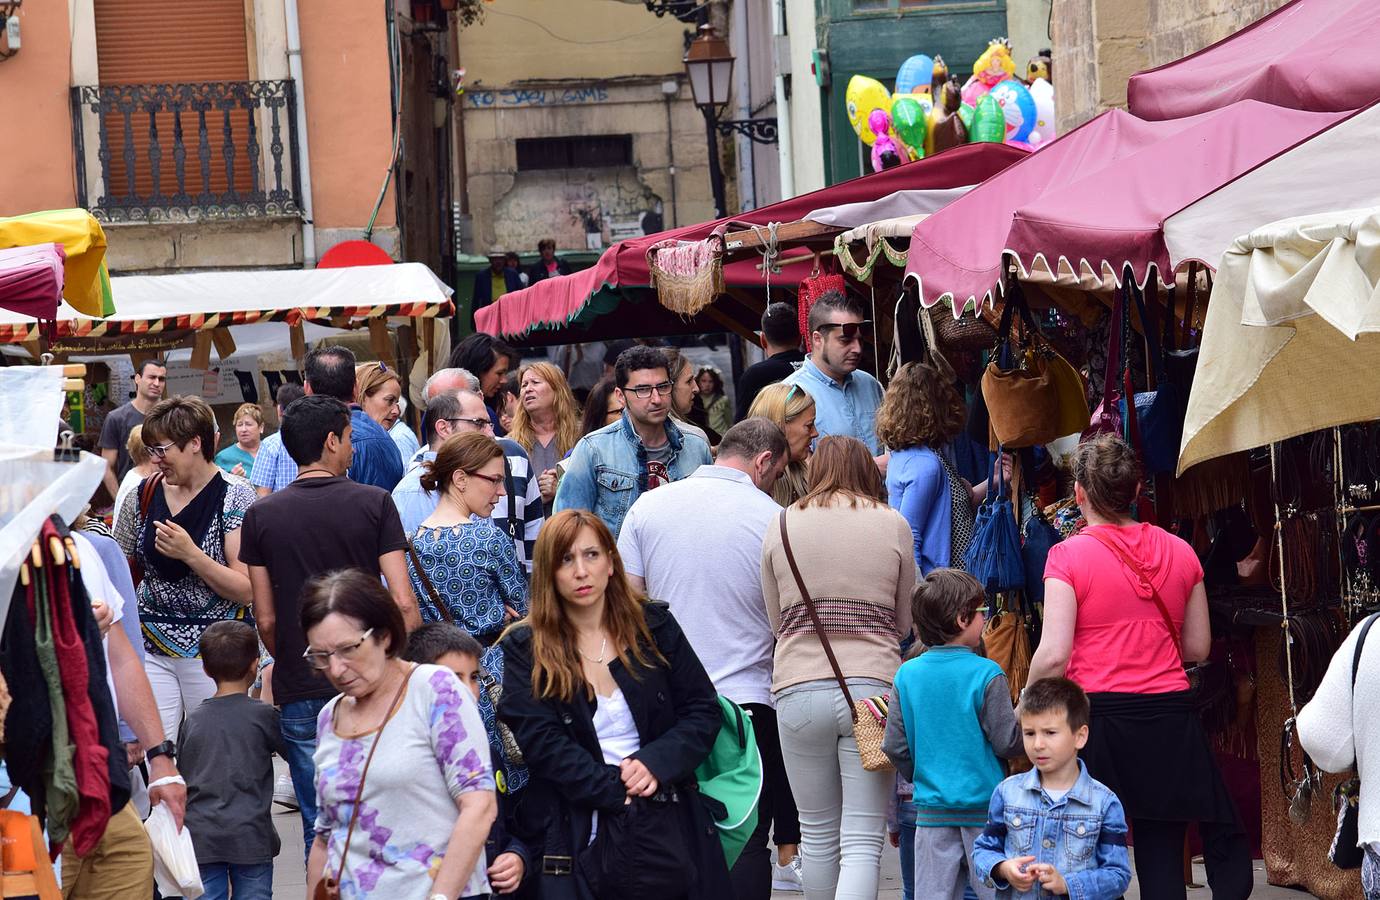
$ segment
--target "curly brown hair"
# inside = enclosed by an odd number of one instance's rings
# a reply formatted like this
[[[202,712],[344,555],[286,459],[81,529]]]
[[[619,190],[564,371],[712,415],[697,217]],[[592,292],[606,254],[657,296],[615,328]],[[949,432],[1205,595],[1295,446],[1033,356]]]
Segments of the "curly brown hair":
[[[882,443],[893,450],[915,447],[936,447],[945,444],[962,430],[966,413],[961,398],[950,382],[936,369],[928,364],[912,362],[903,365],[890,382],[876,417],[876,432]]]

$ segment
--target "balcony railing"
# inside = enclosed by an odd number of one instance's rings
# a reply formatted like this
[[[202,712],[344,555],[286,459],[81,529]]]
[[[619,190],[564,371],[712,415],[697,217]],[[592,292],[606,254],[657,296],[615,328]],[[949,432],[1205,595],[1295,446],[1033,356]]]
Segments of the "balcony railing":
[[[291,80],[73,87],[71,97],[79,203],[105,222],[171,222],[299,215],[301,197],[295,85]],[[96,177],[88,179],[88,162]]]

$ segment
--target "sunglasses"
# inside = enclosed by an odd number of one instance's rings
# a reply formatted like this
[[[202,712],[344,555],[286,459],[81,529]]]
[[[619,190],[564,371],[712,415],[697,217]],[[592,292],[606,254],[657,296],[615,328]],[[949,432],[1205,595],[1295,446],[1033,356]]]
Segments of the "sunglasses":
[[[863,328],[871,325],[871,320],[865,320],[855,323],[825,323],[818,326],[817,330],[822,333],[826,333],[830,329],[838,328],[841,339],[847,344],[859,339]]]
[[[673,385],[671,381],[666,381],[661,383],[652,385],[640,385],[632,387],[624,388],[625,393],[631,393],[643,400],[650,398],[654,391],[660,396],[668,396],[672,393]]]

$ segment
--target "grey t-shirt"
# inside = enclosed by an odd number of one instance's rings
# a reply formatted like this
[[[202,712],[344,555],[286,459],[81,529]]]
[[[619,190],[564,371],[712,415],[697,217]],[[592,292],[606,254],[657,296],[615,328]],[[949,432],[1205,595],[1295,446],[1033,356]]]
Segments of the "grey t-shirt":
[[[280,840],[272,819],[274,779],[272,753],[285,754],[276,709],[242,694],[208,698],[189,714],[179,736],[178,768],[187,783],[186,826],[191,832],[198,864],[221,863],[244,866],[271,862],[280,850]]]
[[[109,413],[104,420],[98,444],[100,449],[113,449],[117,451],[115,466],[115,475],[117,482],[122,479],[131,467],[131,461],[126,447],[126,443],[133,428],[144,423],[145,414],[139,411],[131,402],[127,402]]]
[[[671,481],[669,473],[669,462],[673,453],[673,448],[669,439],[659,447],[653,448],[647,448],[647,490],[651,490]]]
[[[559,460],[557,449],[557,437],[553,435],[549,443],[544,445],[534,439],[532,447],[528,453],[534,477],[546,471],[553,468]]]

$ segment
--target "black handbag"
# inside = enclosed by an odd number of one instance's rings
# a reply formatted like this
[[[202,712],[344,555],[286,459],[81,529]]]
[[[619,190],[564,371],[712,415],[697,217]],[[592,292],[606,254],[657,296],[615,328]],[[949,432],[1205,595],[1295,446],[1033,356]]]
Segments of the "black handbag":
[[[1334,806],[1337,811],[1337,829],[1328,853],[1329,860],[1338,868],[1344,870],[1361,868],[1364,852],[1359,846],[1358,826],[1360,783],[1359,775],[1337,785],[1334,794]],[[1372,614],[1365,621],[1353,652],[1353,663],[1351,677],[1351,686],[1353,698],[1362,651],[1369,631],[1379,614]]]
[[[1187,392],[1167,376],[1164,357],[1151,307],[1145,302],[1141,291],[1131,284],[1128,290],[1134,300],[1148,348],[1148,364],[1155,375],[1156,390],[1136,393],[1132,399],[1132,404],[1139,428],[1143,461],[1148,474],[1173,474],[1176,470],[1186,411]]]
[[[684,823],[691,813],[681,808],[682,804],[699,800],[681,791],[664,789],[652,797],[635,797],[617,813],[601,811],[598,818],[598,830],[594,841],[579,854],[580,869],[594,896],[602,898],[627,897],[683,896],[695,882],[698,874]]]

